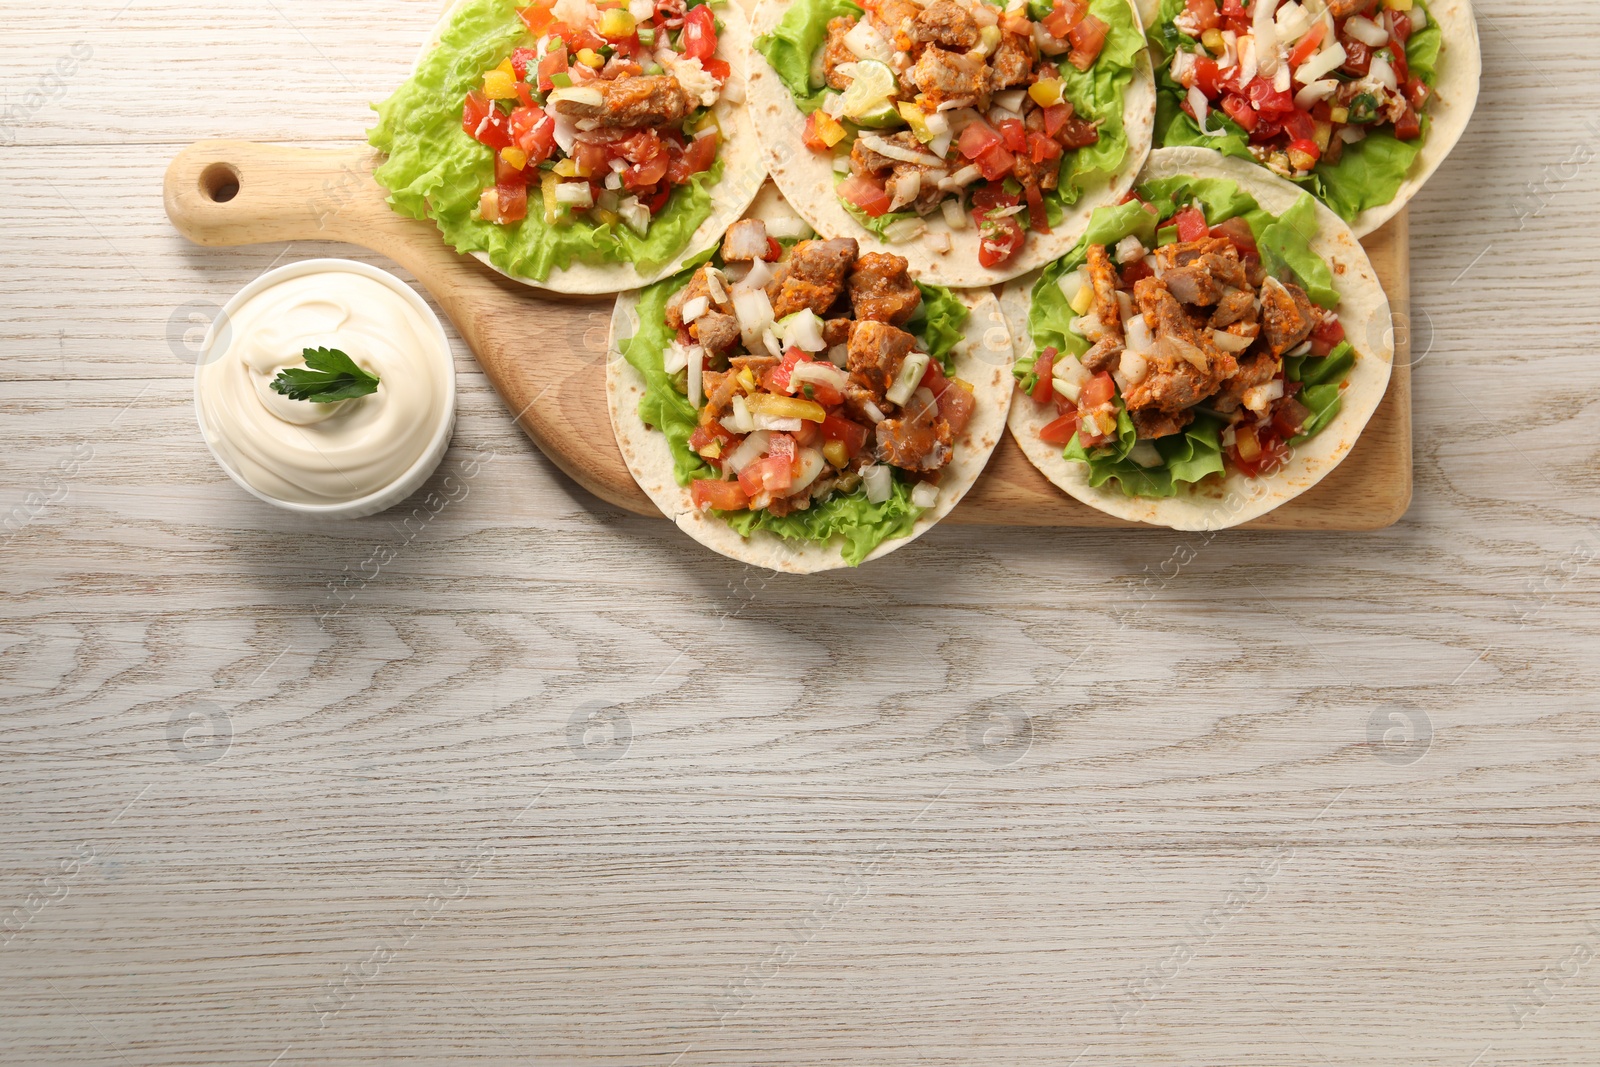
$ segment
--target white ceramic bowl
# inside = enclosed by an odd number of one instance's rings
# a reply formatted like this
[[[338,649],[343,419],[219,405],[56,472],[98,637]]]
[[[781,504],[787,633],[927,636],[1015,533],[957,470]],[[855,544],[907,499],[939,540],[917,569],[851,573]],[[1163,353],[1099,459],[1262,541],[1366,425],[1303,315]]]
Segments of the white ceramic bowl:
[[[195,408],[202,435],[218,464],[239,487],[261,500],[290,512],[339,519],[363,518],[394,507],[415,493],[439,467],[453,436],[456,406],[456,377],[448,337],[436,313],[410,286],[386,271],[358,261],[326,258],[303,261],[271,270],[251,282],[229,300],[208,331],[196,366]],[[215,350],[219,337],[243,304],[274,285],[301,276],[331,271],[354,273],[376,281],[395,291],[432,326],[440,358],[446,362],[446,392],[439,422],[422,454],[401,476],[384,488],[350,501],[333,504],[310,504],[281,500],[260,491],[241,476],[211,442],[206,432],[200,385],[201,370],[221,354]]]

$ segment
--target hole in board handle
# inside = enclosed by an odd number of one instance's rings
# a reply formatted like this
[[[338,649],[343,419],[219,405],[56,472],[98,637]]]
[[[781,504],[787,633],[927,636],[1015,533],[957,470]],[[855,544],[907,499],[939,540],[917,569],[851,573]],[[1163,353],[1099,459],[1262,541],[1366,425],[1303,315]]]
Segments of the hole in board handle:
[[[210,165],[202,172],[199,182],[201,193],[210,201],[216,203],[225,203],[235,198],[240,190],[240,177],[238,171],[233,165],[219,162]]]

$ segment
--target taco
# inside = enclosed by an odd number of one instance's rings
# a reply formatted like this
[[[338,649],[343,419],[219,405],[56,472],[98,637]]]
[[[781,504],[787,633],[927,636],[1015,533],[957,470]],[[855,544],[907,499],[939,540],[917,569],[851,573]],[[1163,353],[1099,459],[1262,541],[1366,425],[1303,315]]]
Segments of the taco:
[[[758,55],[751,58],[749,100],[767,165],[783,194],[825,236],[856,239],[864,250],[901,254],[926,283],[963,287],[996,284],[1056,258],[1074,244],[1095,207],[1118,202],[1151,146],[1155,87],[1137,13],[1129,0],[862,0],[761,0],[752,17]]]
[[[738,5],[689,0],[519,0],[459,0],[446,14],[407,82],[381,105],[368,141],[389,156],[374,174],[402,215],[433,219],[447,242],[515,280],[566,293],[615,293],[675,273],[688,253],[712,245],[753,199],[765,177],[743,98],[749,24]]]
[[[1026,455],[1053,483],[1086,504],[1121,518],[1184,530],[1217,530],[1250,520],[1311,488],[1346,456],[1385,394],[1394,356],[1389,304],[1365,253],[1343,221],[1303,190],[1248,163],[1200,148],[1155,150],[1135,186],[1135,200],[1097,213],[1079,247],[1035,276],[1008,284],[1000,300],[1019,346],[1018,387],[1008,426]]]
[[[1011,388],[1012,346],[993,294],[963,294],[913,281],[901,256],[860,252],[854,239],[777,241],[767,227],[790,214],[774,192],[763,196],[756,214],[731,226],[719,251],[704,263],[617,301],[606,387],[612,421],[622,455],[639,485],[688,535],[728,557],[775,570],[805,573],[861,564],[911,542],[951,510],[974,483],[1003,432]]]
[[[1261,166],[1308,189],[1343,218],[1360,238],[1375,230],[1405,206],[1447,156],[1464,131],[1476,101],[1482,60],[1469,0],[1267,0],[1251,5],[1239,0],[1160,0],[1148,33],[1158,83],[1157,146],[1202,146]]]

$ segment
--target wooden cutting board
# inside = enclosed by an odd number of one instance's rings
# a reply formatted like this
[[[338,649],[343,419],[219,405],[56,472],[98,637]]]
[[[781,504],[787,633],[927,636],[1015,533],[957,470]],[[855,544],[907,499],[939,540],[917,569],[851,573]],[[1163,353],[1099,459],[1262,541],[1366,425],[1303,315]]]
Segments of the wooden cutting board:
[[[165,180],[165,208],[177,229],[196,244],[219,247],[316,239],[354,244],[390,257],[417,277],[449,316],[520,426],[552,461],[596,496],[641,515],[660,514],[635,484],[615,447],[595,447],[598,440],[612,440],[604,388],[611,297],[568,297],[523,286],[448,248],[432,224],[394,213],[371,174],[379,159],[371,149],[313,150],[231,141],[206,141],[187,148],[170,165]],[[1401,326],[1409,320],[1407,214],[1403,212],[1364,242],[1393,306],[1396,325],[1395,365],[1387,395],[1351,454],[1315,488],[1247,526],[1283,530],[1376,530],[1396,522],[1409,506],[1412,478],[1409,340]],[[996,450],[983,477],[946,521],[976,524],[1081,527],[1131,527],[1065,496],[1034,469],[1008,435]]]

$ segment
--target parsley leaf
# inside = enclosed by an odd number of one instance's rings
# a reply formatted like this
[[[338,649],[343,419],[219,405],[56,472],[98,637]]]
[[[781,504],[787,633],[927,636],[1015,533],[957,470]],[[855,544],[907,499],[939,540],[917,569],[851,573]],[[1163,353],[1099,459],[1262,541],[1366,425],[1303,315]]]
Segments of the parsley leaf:
[[[270,384],[274,391],[291,399],[321,403],[332,403],[375,393],[380,379],[364,371],[342,350],[325,348],[306,348],[303,352],[306,368],[285,368]]]

